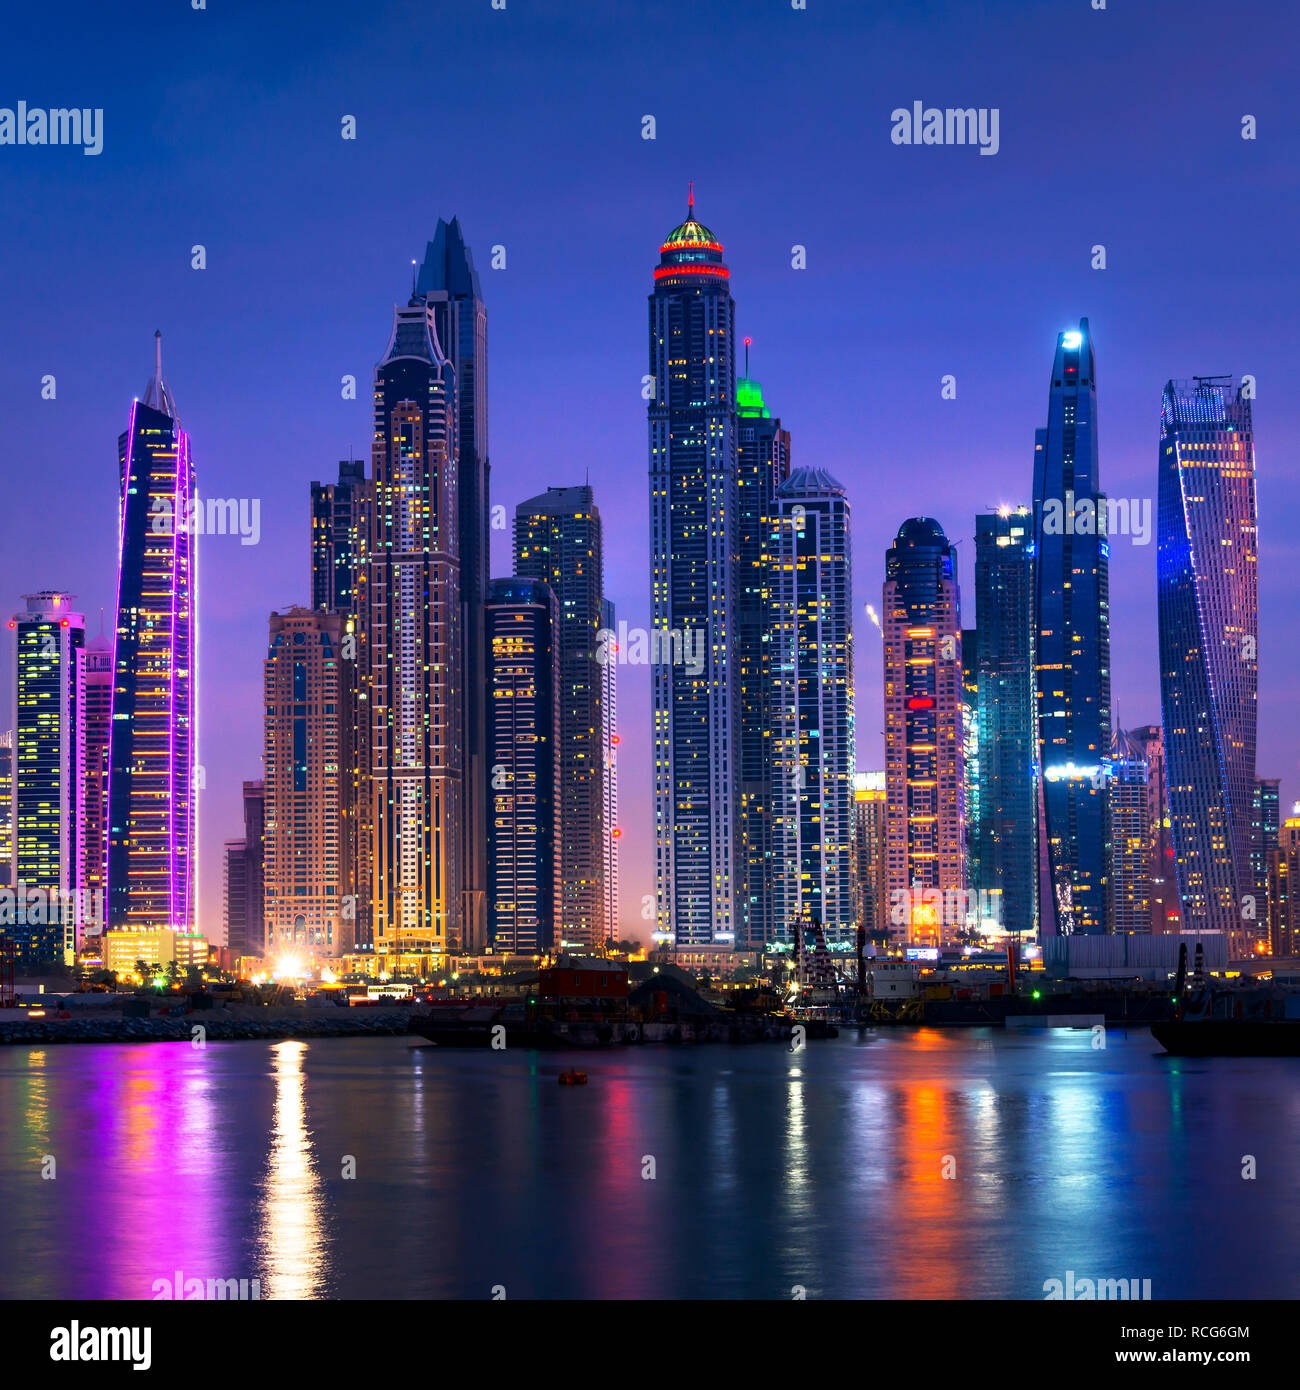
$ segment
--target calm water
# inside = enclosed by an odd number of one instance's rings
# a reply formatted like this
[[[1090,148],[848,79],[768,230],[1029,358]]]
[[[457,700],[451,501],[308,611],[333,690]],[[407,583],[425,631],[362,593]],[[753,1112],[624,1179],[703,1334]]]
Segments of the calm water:
[[[781,1046],[628,1049],[576,1057],[592,1078],[586,1088],[559,1087],[556,1076],[574,1055],[437,1051],[403,1039],[215,1044],[201,1054],[182,1044],[0,1048],[0,1296],[138,1299],[178,1268],[188,1277],[259,1277],[264,1298],[489,1297],[497,1284],[511,1297],[789,1297],[798,1284],[812,1297],[1040,1298],[1047,1277],[1151,1278],[1154,1297],[1296,1297],[1300,1241],[1300,1063],[1283,1060],[1169,1060],[1144,1030],[1111,1031],[1105,1051],[1093,1051],[1086,1031],[1018,1037],[985,1029],[851,1034],[792,1055]],[[1258,1178],[1242,1180],[1244,1154],[1255,1155]],[[42,1155],[55,1157],[56,1178],[41,1179]],[[356,1179],[341,1177],[346,1155],[355,1158]],[[956,1162],[955,1179],[941,1176],[945,1154]]]

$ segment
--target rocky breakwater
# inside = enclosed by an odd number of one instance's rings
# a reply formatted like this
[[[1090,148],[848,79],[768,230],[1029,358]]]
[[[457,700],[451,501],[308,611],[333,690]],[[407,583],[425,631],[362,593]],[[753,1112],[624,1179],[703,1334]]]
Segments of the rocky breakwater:
[[[32,1045],[89,1043],[192,1042],[201,1037],[205,1042],[300,1039],[402,1035],[411,1032],[414,1011],[408,1007],[397,1009],[373,1009],[334,1010],[249,1008],[208,1010],[134,1018],[97,1016],[84,1018],[0,1019],[0,1044]]]

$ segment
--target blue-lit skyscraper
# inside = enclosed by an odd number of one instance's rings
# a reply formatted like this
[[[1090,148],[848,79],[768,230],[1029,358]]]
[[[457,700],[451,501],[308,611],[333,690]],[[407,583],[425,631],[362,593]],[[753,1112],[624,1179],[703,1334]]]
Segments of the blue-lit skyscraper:
[[[772,822],[773,813],[772,633],[779,533],[776,516],[776,492],[790,474],[790,435],[767,408],[759,381],[742,376],[737,382],[737,541],[736,676],[739,708],[740,850],[745,870],[737,941],[754,950],[779,937],[774,930],[789,926],[774,915]]]
[[[735,630],[737,452],[734,308],[720,242],[694,217],[693,206],[661,246],[649,303],[648,405],[653,626],[683,659],[654,661],[652,668],[656,818],[656,936],[683,949],[732,948],[741,924],[737,724],[739,704],[734,652]]]
[[[1087,319],[1081,319],[1078,330],[1059,333],[1052,372],[1047,427],[1036,432],[1034,475],[1035,535],[1035,667],[1040,765],[1040,926],[1045,934],[1102,933],[1107,929],[1108,813],[1104,762],[1110,750],[1110,663],[1108,549],[1105,533],[1105,499],[1099,486],[1095,360]]]
[[[487,938],[487,766],[485,760],[486,660],[484,607],[489,577],[489,477],[487,375],[487,318],[477,272],[457,218],[440,220],[419,271],[416,289],[432,311],[437,338],[454,371],[457,476],[457,517],[463,684],[460,694],[464,769],[460,876],[462,945],[482,950]]]
[[[771,645],[770,741],[773,746],[770,794],[771,842],[771,940],[791,943],[795,918],[807,913],[823,924],[828,943],[850,943],[856,926],[852,876],[855,753],[850,511],[843,487],[823,469],[799,468],[777,489]]]
[[[978,758],[977,794],[967,812],[975,821],[977,879],[971,886],[1000,895],[999,921],[1008,932],[1025,933],[1035,928],[1037,907],[1037,740],[1035,736],[1033,597],[1033,521],[1027,507],[976,516],[975,573],[978,641],[976,651]]]
[[[1233,947],[1251,949],[1265,928],[1252,865],[1252,804],[1255,794],[1258,598],[1256,553],[1257,533],[1253,436],[1250,400],[1228,379],[1198,378],[1166,385],[1162,402],[1158,506],[1158,593],[1161,688],[1170,818],[1184,931],[1218,929],[1234,934]]]

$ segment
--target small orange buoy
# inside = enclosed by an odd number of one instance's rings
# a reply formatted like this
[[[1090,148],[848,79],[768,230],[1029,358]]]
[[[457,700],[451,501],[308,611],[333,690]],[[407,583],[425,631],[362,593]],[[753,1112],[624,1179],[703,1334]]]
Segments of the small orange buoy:
[[[560,1085],[586,1085],[588,1081],[587,1073],[580,1071],[568,1071],[560,1074],[558,1079]]]

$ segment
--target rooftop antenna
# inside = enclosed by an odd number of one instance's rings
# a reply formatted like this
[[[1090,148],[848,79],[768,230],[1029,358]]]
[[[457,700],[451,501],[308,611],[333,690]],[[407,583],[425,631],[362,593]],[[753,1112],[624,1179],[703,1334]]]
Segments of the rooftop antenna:
[[[414,299],[416,294],[417,282],[417,261],[413,257],[411,262],[412,268],[411,294]]]
[[[745,356],[745,378],[749,380],[749,349],[752,339],[747,336],[744,340]]]
[[[693,220],[693,181],[690,181],[688,195],[688,220]]]

